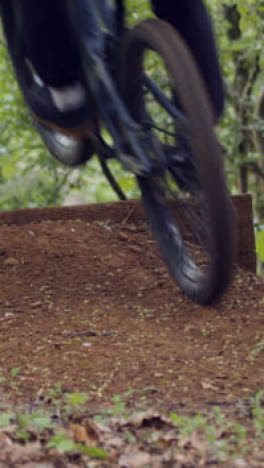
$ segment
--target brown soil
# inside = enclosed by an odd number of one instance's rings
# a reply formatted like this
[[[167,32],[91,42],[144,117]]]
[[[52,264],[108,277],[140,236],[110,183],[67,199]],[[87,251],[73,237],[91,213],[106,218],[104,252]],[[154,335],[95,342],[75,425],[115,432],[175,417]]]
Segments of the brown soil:
[[[229,292],[215,307],[203,308],[188,301],[170,279],[157,253],[155,245],[143,222],[132,223],[129,215],[124,219],[117,221],[106,208],[105,221],[69,220],[36,222],[22,225],[1,225],[0,279],[1,283],[0,312],[0,375],[8,379],[2,386],[5,398],[25,401],[61,382],[66,391],[83,391],[88,393],[93,401],[100,403],[129,389],[137,390],[136,398],[142,405],[160,403],[167,406],[212,404],[217,402],[223,404],[248,396],[264,387],[264,375],[262,371],[264,343],[264,327],[263,283],[251,273],[239,268]],[[10,371],[18,366],[21,370],[16,378],[17,385],[10,385]]]

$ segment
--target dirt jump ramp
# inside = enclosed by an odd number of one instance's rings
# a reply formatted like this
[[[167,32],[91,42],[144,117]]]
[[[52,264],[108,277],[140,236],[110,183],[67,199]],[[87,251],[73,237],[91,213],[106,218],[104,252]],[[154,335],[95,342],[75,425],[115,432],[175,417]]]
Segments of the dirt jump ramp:
[[[264,387],[263,361],[264,285],[255,275],[256,263],[251,198],[245,196],[233,198],[237,220],[238,248],[238,265],[232,287],[214,307],[201,307],[185,298],[170,278],[158,254],[156,245],[147,229],[140,203],[133,201],[85,206],[24,210],[0,213],[0,376],[7,378],[1,388],[10,399],[27,401],[60,383],[66,391],[85,391],[93,402],[111,401],[112,396],[133,389],[132,397],[145,405],[158,403],[177,410],[177,405],[196,405],[229,402],[249,395]],[[13,368],[20,368],[16,386],[9,387],[10,375]]]
[[[25,209],[0,213],[0,225],[19,225],[42,222],[43,221],[66,221],[79,219],[87,222],[104,221],[119,223],[131,222],[135,224],[142,223],[145,219],[143,210],[140,201],[127,201],[122,202],[96,204],[48,208],[32,209]],[[252,206],[252,200],[250,195],[244,195],[242,196],[236,196],[232,197],[237,230],[236,235],[237,262],[240,266],[256,273],[256,258]],[[175,207],[176,212],[178,207]]]

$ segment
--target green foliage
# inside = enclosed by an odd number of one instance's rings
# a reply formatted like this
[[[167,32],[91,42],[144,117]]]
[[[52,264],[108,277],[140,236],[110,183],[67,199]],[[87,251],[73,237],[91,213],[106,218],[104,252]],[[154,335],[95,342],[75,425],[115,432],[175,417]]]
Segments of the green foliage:
[[[123,398],[124,398],[124,395],[114,395],[112,399],[113,403],[114,403],[113,412],[115,416],[119,416],[123,415],[124,416],[126,412],[126,409],[127,405]]]
[[[25,442],[29,441],[30,437],[30,433],[33,429],[38,435],[44,430],[52,429],[54,426],[50,415],[42,410],[40,409],[30,413],[18,413],[16,417],[17,427],[16,435],[18,439],[22,440]]]
[[[88,447],[81,444],[77,444],[71,439],[70,439],[64,431],[59,431],[53,435],[47,445],[48,448],[55,449],[59,451],[64,453],[71,452],[81,452],[87,455],[91,458],[101,460],[106,460],[108,457],[107,452],[99,447]]]
[[[257,338],[256,343],[254,347],[251,351],[249,357],[251,360],[255,358],[257,356],[264,351],[264,334],[262,334],[262,336],[257,335]]]
[[[72,394],[67,394],[65,398],[67,402],[73,406],[78,406],[83,405],[88,401],[88,397],[86,394],[82,393],[70,393]]]
[[[199,414],[192,418],[183,416],[181,416],[175,413],[171,413],[170,417],[175,426],[179,428],[180,430],[181,435],[189,435],[193,433],[194,431],[199,430],[206,430],[208,425],[207,420],[200,415]]]
[[[173,413],[170,416],[174,425],[179,431],[180,436],[186,438],[199,433],[200,440],[205,440],[214,451],[219,459],[223,461],[230,457],[245,456],[249,450],[249,442],[253,432],[245,425],[232,420],[226,417],[221,411],[220,407],[214,407],[214,418],[208,418],[208,416],[202,416],[199,414],[191,417],[183,416]],[[264,417],[263,398],[264,392],[260,391],[254,397],[249,399],[249,408],[252,413],[254,433],[254,443],[261,442],[264,437]]]
[[[11,423],[14,417],[15,416],[13,412],[5,412],[1,411],[0,416],[0,427],[8,427]]]
[[[15,379],[18,375],[20,371],[20,368],[18,367],[16,368],[14,368],[12,369],[10,374],[11,374],[12,379]]]
[[[226,156],[226,168],[229,175],[230,186],[233,192],[250,191],[255,195],[256,207],[263,198],[263,193],[259,189],[259,185],[263,178],[262,171],[263,162],[261,153],[255,143],[255,133],[263,133],[264,127],[263,122],[255,117],[255,110],[263,83],[263,52],[264,38],[263,1],[259,0],[225,0],[221,2],[214,0],[207,3],[213,17],[216,31],[219,50],[226,87],[226,101],[225,112],[219,126],[219,133],[222,144],[225,148]],[[257,216],[261,219],[263,213],[257,212]]]
[[[235,409],[214,407],[212,410],[204,409],[202,414],[181,415],[176,413],[171,413],[170,420],[155,411],[132,413],[124,402],[127,397],[138,394],[138,390],[129,390],[125,393],[113,396],[113,406],[107,409],[103,408],[101,413],[93,418],[106,426],[106,432],[99,428],[100,436],[97,442],[99,446],[93,445],[93,438],[90,445],[78,442],[74,432],[70,427],[73,421],[78,421],[77,427],[85,429],[86,412],[88,408],[86,395],[80,393],[66,394],[56,391],[54,396],[61,400],[62,418],[53,402],[48,399],[48,407],[40,408],[33,411],[17,409],[11,412],[9,405],[0,404],[0,428],[5,428],[4,433],[12,434],[12,440],[24,444],[35,441],[41,442],[44,457],[49,449],[73,456],[83,454],[95,460],[108,460],[109,440],[114,440],[116,436],[131,446],[120,445],[128,454],[130,448],[134,454],[134,448],[148,448],[152,454],[165,448],[166,452],[169,447],[170,454],[187,455],[191,447],[191,453],[196,461],[209,459],[222,466],[247,466],[246,463],[261,459],[264,436],[264,410],[263,403],[264,391],[259,391],[254,397],[250,397],[246,400],[240,400]],[[67,406],[70,400],[72,404],[72,412],[68,413]],[[107,417],[103,420],[98,418],[107,410]],[[79,407],[82,407],[83,417],[79,417]],[[135,398],[132,406],[139,404]],[[157,421],[160,426],[157,430]]]
[[[62,452],[69,452],[73,451],[76,447],[76,445],[74,441],[68,438],[65,432],[64,431],[60,431],[52,436],[47,446],[49,448],[58,450]]]
[[[17,376],[18,376],[20,372],[20,368],[18,366],[17,368],[13,368],[11,369],[9,378],[8,378],[1,376],[0,377],[0,385],[7,384],[8,386],[9,384],[12,389],[17,389],[18,387]]]
[[[77,449],[82,452],[86,455],[93,459],[102,460],[107,460],[108,456],[106,450],[103,449],[99,447],[89,447],[79,444],[75,444],[76,448]]]
[[[264,439],[264,412],[263,401],[264,391],[259,391],[255,397],[251,399],[251,405],[252,409],[253,421],[257,436],[261,438],[262,439]]]
[[[256,241],[256,251],[260,259],[264,264],[264,230],[260,230],[262,231],[256,231],[255,235]]]

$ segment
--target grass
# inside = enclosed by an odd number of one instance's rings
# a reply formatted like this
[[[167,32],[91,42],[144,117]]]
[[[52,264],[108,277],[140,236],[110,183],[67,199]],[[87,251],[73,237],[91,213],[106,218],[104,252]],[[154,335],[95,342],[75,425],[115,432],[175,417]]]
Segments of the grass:
[[[38,441],[42,459],[56,453],[63,457],[77,456],[97,460],[107,463],[108,457],[117,461],[123,452],[134,454],[136,449],[146,452],[150,459],[169,455],[176,464],[178,457],[185,457],[186,464],[195,461],[231,465],[236,459],[248,463],[251,459],[258,463],[264,460],[264,391],[260,391],[253,397],[239,401],[224,410],[217,406],[202,411],[196,414],[180,414],[173,412],[165,415],[151,410],[146,413],[134,411],[139,390],[129,390],[123,394],[114,396],[110,405],[105,409],[95,411],[90,408],[88,395],[81,393],[63,393],[59,384],[49,392],[44,400],[29,410],[14,408],[3,404],[0,408],[0,435],[12,432],[12,443],[27,445]],[[114,449],[108,442],[109,438],[113,440],[118,440],[119,448]],[[11,382],[15,378],[17,374],[11,376]]]
[[[257,342],[254,348],[251,352],[250,354],[250,358],[253,359],[261,353],[263,353],[264,349],[264,337],[258,341]]]

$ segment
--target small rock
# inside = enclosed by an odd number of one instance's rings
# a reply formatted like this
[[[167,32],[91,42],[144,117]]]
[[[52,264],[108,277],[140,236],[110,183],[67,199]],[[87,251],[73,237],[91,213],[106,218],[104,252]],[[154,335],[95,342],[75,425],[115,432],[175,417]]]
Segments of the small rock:
[[[82,343],[82,346],[87,348],[91,347],[91,343],[87,342],[83,342],[85,343]]]

